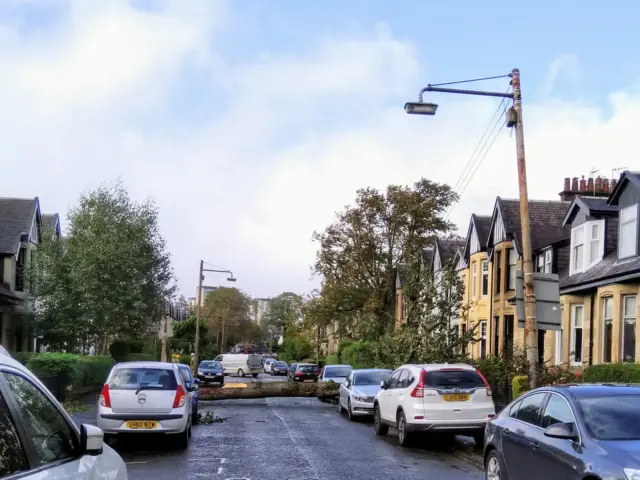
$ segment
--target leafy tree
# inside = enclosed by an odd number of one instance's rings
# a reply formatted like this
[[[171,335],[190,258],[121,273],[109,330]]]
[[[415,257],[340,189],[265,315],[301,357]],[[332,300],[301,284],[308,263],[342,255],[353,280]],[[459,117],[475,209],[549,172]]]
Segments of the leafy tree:
[[[209,334],[212,342],[221,346],[221,352],[226,346],[242,342],[253,343],[261,340],[262,334],[260,327],[251,320],[251,299],[244,293],[236,288],[221,287],[211,292],[206,296],[201,315],[207,319]]]
[[[266,331],[268,340],[273,341],[278,339],[281,335],[286,338],[287,331],[298,325],[301,319],[303,306],[303,299],[301,296],[291,292],[285,292],[270,300],[268,309],[263,319],[263,327]]]
[[[447,185],[421,179],[411,187],[390,185],[384,193],[372,188],[361,189],[357,193],[356,203],[338,214],[336,221],[320,233],[314,233],[314,239],[320,243],[313,272],[322,277],[322,285],[318,299],[313,302],[310,310],[316,322],[325,325],[334,320],[339,321],[341,332],[350,332],[358,338],[375,340],[392,330],[394,323],[395,293],[395,278],[397,269],[401,264],[414,262],[419,257],[420,251],[438,236],[452,229],[452,224],[444,219],[444,213],[457,198],[455,192]]]
[[[172,298],[175,288],[173,273],[165,243],[159,231],[157,206],[150,200],[140,203],[132,201],[122,183],[118,182],[112,186],[104,186],[81,195],[77,205],[71,209],[68,218],[69,226],[66,241],[59,243],[44,239],[35,264],[37,279],[33,292],[36,302],[36,324],[38,333],[45,336],[45,342],[56,344],[66,337],[68,344],[78,343],[78,338],[85,345],[94,345],[99,353],[106,353],[109,345],[116,339],[141,337],[150,331],[162,314],[162,298]]]

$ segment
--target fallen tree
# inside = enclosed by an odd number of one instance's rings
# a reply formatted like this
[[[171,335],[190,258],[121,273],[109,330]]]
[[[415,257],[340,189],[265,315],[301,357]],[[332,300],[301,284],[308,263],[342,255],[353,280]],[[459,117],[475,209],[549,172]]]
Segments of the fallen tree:
[[[242,386],[234,387],[232,382],[223,387],[219,386],[199,386],[200,400],[248,399],[257,398],[280,397],[316,397],[322,400],[332,400],[338,397],[339,384],[331,382],[305,383],[289,382],[253,382]]]

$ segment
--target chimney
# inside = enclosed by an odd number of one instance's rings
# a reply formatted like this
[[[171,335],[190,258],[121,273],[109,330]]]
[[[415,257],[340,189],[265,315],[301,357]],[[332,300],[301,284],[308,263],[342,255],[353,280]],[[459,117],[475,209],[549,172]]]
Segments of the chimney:
[[[577,193],[579,190],[578,177],[573,177],[572,181],[571,190],[572,192]]]
[[[585,193],[586,191],[586,181],[583,175],[579,183],[579,187],[580,193]]]
[[[617,184],[617,180],[614,178],[612,178],[610,182],[610,191],[613,191],[615,188]]]
[[[587,181],[587,189],[588,193],[592,194],[594,191],[594,179],[591,177],[589,177]]]
[[[609,193],[609,180],[606,178],[604,178],[603,181],[603,193]]]
[[[597,177],[595,181],[595,188],[594,192],[597,196],[597,194],[601,194],[603,189],[602,180],[602,178],[601,177]]]
[[[564,181],[564,185],[563,192],[570,192],[571,190],[571,180],[569,177],[565,177]]]

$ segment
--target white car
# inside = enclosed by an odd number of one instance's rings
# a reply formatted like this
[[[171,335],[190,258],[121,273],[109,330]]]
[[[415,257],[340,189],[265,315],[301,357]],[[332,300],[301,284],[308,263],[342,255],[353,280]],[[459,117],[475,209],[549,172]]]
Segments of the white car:
[[[320,382],[327,382],[332,381],[341,385],[346,379],[353,369],[352,365],[328,365],[323,368],[318,380]]]
[[[486,379],[475,367],[465,364],[429,364],[425,365],[404,365],[397,369],[387,381],[381,384],[381,389],[377,394],[374,401],[374,427],[377,435],[386,435],[390,427],[398,430],[398,443],[406,446],[417,432],[438,432],[472,436],[478,445],[483,445],[486,423],[495,416],[495,407],[493,402],[491,389]]]
[[[273,359],[266,359],[263,366],[264,372],[265,373],[269,373],[271,372],[271,368],[275,362],[277,360]]]
[[[179,365],[173,363],[151,362],[126,362],[115,365],[109,375],[100,395],[97,416],[97,424],[108,437],[125,434],[138,434],[159,433],[171,435],[180,448],[187,448],[191,434],[192,418],[192,404],[189,398],[189,391],[179,370]]]
[[[349,419],[353,420],[357,416],[366,416],[373,415],[374,408],[373,403],[376,395],[380,390],[381,383],[387,381],[393,372],[392,370],[380,369],[358,369],[350,372],[346,379],[341,385],[339,390],[338,409],[340,413],[347,412]]]
[[[60,404],[41,382],[24,366],[10,357],[4,348],[0,347],[0,432],[0,453],[0,478],[43,479],[99,478],[103,479],[124,480],[128,478],[125,463],[115,451],[103,443],[103,433],[98,427],[83,424],[79,429]]]

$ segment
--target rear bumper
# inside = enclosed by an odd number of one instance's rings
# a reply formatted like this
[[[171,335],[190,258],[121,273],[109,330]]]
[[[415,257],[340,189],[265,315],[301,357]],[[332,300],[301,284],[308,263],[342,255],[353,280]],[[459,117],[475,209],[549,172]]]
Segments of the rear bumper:
[[[97,417],[97,426],[107,434],[145,434],[154,433],[171,434],[184,432],[189,422],[189,412],[186,408],[179,412],[164,414],[115,414],[110,411],[99,411]],[[141,421],[141,420],[158,422],[156,428],[148,429],[131,429],[126,426],[126,421]]]
[[[224,380],[224,375],[225,374],[221,373],[220,374],[210,375],[198,375],[197,377],[202,383],[221,382]]]
[[[412,423],[407,423],[406,428],[407,432],[429,432],[450,433],[462,435],[484,431],[486,424],[489,419],[463,419],[465,420],[441,421],[434,421],[430,420],[426,422]]]

